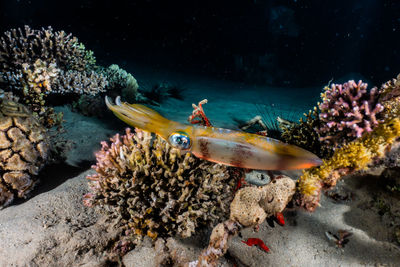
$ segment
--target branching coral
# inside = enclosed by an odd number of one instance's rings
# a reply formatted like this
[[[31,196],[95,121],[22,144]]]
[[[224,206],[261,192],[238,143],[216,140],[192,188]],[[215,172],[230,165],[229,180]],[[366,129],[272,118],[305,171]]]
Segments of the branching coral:
[[[202,105],[206,104],[209,101],[206,99],[204,99],[197,104],[199,105],[192,104],[193,110],[192,114],[188,117],[188,121],[193,124],[197,124],[207,126],[211,126],[211,124],[207,117],[206,116],[204,111]]]
[[[70,70],[65,72],[61,72],[59,78],[55,82],[53,88],[52,93],[59,93],[63,94],[70,93],[97,95],[100,92],[104,92],[106,87],[108,83],[104,76],[94,71],[86,72],[77,71],[73,70]]]
[[[84,46],[79,43],[77,38],[62,31],[55,32],[51,27],[45,28],[38,30],[31,29],[29,26],[25,26],[24,29],[19,28],[8,31],[0,38],[0,71],[5,72],[12,72],[16,70],[21,69],[23,64],[28,64],[32,65],[37,59],[50,63],[56,63],[60,68],[67,69],[65,68],[81,71],[91,69],[95,63],[92,52],[85,50]]]
[[[22,105],[7,99],[1,99],[0,110],[0,208],[9,205],[15,197],[23,198],[27,196],[37,182],[37,176],[39,171],[47,161],[50,147],[47,141],[46,129],[34,118],[27,108]]]
[[[93,71],[95,62],[95,59],[92,52],[85,49],[84,45],[79,43],[77,38],[62,31],[55,32],[50,26],[46,29],[36,30],[31,29],[28,25],[22,29],[15,29],[5,32],[3,37],[0,38],[0,80],[6,90],[12,92],[20,97],[22,103],[26,104],[35,114],[39,115],[42,123],[47,127],[52,127],[60,116],[55,114],[52,108],[47,107],[45,104],[46,95],[53,93],[60,93],[95,94],[104,90],[107,84],[106,78],[100,74]]]
[[[98,164],[93,167],[97,173],[89,176],[91,192],[85,196],[85,204],[90,206],[97,205],[108,208],[113,215],[121,217],[122,228],[136,238],[146,235],[154,239],[158,236],[172,236],[177,234],[183,237],[188,237],[201,225],[216,224],[229,214],[229,204],[233,198],[234,180],[230,178],[230,169],[225,166],[204,161],[187,154],[182,154],[159,137],[154,137],[149,133],[138,130],[133,134],[128,128],[125,136],[117,135],[111,139],[111,146],[103,141],[101,150],[96,155]]]
[[[55,63],[48,64],[40,59],[38,59],[31,65],[27,63],[22,64],[22,69],[15,72],[10,72],[6,73],[6,78],[9,82],[9,86],[13,87],[15,93],[19,94],[32,111],[39,113],[44,113],[44,96],[52,91],[52,85],[57,79],[60,72]]]
[[[356,171],[365,169],[377,160],[382,158],[400,136],[400,118],[387,119],[387,120],[376,127],[372,132],[364,134],[363,136],[337,149],[334,154],[330,159],[324,161],[323,165],[303,171],[303,174],[299,180],[298,187],[300,194],[297,199],[298,203],[309,211],[313,211],[318,205],[321,190],[333,187],[342,176],[352,173]]]
[[[322,123],[320,127],[315,130],[321,135],[321,140],[330,145],[335,147],[360,137],[367,132],[371,132],[381,121],[378,114],[383,110],[383,106],[377,102],[379,95],[376,87],[367,92],[367,84],[360,81],[357,83],[352,80],[343,84],[333,84],[329,87],[325,87],[325,91],[321,94],[322,102],[318,104],[320,111],[319,117]]]

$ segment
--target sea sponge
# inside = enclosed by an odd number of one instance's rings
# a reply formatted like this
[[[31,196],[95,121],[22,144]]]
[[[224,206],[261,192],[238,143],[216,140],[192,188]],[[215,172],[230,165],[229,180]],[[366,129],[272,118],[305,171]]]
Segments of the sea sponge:
[[[33,189],[34,185],[38,182],[37,177],[39,171],[45,164],[48,159],[50,146],[48,142],[46,130],[29,111],[26,107],[22,105],[7,99],[1,99],[0,110],[0,208],[9,205],[15,197],[21,198],[26,196]]]
[[[146,235],[154,239],[159,236],[164,237],[178,235],[182,237],[190,237],[200,225],[214,225],[229,215],[229,205],[233,198],[235,185],[235,180],[231,179],[230,168],[226,166],[205,161],[194,157],[190,154],[181,152],[173,148],[161,138],[137,129],[134,134],[128,127],[124,136],[117,135],[111,138],[111,145],[102,141],[102,149],[96,154],[97,164],[93,167],[97,172],[88,177],[91,193],[84,196],[84,203],[89,206],[97,205],[108,210],[109,214],[121,217],[121,224],[126,233],[132,233],[134,237],[139,239]]]
[[[334,147],[339,146],[360,137],[366,132],[370,132],[382,121],[379,115],[383,110],[383,106],[378,101],[379,95],[377,87],[373,88],[367,92],[367,84],[362,82],[361,80],[357,83],[352,80],[342,84],[332,84],[330,87],[326,86],[323,93],[321,94],[322,102],[318,104],[320,111],[319,117],[322,123],[316,130],[321,136],[320,140]]]
[[[372,132],[364,134],[363,136],[337,149],[331,158],[325,160],[321,166],[308,169],[304,171],[298,182],[298,190],[300,194],[297,197],[297,202],[309,211],[313,211],[318,205],[321,190],[330,188],[336,185],[337,180],[346,175],[359,170],[365,170],[375,162],[384,157],[386,153],[397,140],[400,136],[400,118],[394,118],[386,120],[375,128]]]
[[[269,184],[261,187],[251,186],[239,189],[235,195],[235,197],[231,204],[230,220],[235,221],[246,227],[255,226],[262,223],[266,218],[283,211],[287,204],[292,198],[295,192],[296,184],[291,178],[282,176],[274,180]]]
[[[230,219],[220,223],[214,227],[210,237],[208,247],[202,251],[197,260],[193,261],[189,261],[188,257],[173,244],[173,240],[168,239],[166,243],[162,241],[157,241],[155,248],[157,252],[158,266],[164,266],[166,263],[169,266],[197,266],[210,267],[219,266],[218,261],[227,251],[230,244],[229,240],[234,236],[238,234],[243,227],[255,227],[264,222],[265,218],[281,212],[291,200],[295,192],[295,182],[289,177],[282,175],[269,184],[261,187],[251,186],[253,187],[244,187],[237,192],[231,206]]]

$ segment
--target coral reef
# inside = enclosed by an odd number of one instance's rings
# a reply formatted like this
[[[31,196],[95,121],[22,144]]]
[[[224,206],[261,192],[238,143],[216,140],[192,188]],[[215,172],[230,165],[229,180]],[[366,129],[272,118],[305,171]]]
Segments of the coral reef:
[[[100,92],[104,92],[108,82],[105,76],[101,75],[94,71],[86,72],[77,71],[73,70],[70,70],[65,72],[61,72],[59,77],[56,81],[52,93],[59,93],[63,94],[70,93],[84,94],[95,95]]]
[[[129,102],[135,102],[143,100],[143,96],[138,91],[139,86],[136,80],[132,75],[121,68],[117,64],[112,64],[107,68],[103,68],[98,71],[101,74],[106,77],[108,83],[107,90],[111,90],[120,94],[123,98]]]
[[[72,34],[67,34],[63,31],[55,31],[50,27],[39,30],[31,29],[28,25],[23,28],[13,29],[4,33],[0,40],[0,71],[5,72],[14,72],[15,70],[22,69],[22,64],[28,64],[32,65],[37,59],[41,59],[49,64],[54,63],[61,68],[81,71],[90,69],[94,66],[95,60],[91,52],[86,50],[83,45],[79,43],[77,38],[72,36]]]
[[[28,25],[23,29],[14,29],[4,33],[0,40],[0,80],[6,90],[12,92],[20,97],[22,103],[26,104],[28,108],[40,117],[42,123],[49,128],[60,122],[59,115],[55,114],[52,108],[47,107],[45,103],[46,95],[54,93],[67,94],[71,93],[80,94],[96,94],[105,90],[107,83],[105,76],[93,71],[95,64],[95,59],[92,52],[85,49],[84,45],[79,43],[77,38],[62,31],[56,32],[50,27],[46,29],[36,30],[32,30]]]
[[[121,216],[121,224],[127,236],[132,236],[132,241],[146,235],[154,239],[159,236],[166,237],[177,234],[182,237],[190,237],[200,225],[213,225],[227,217],[229,213],[229,204],[233,198],[234,180],[230,178],[230,169],[225,166],[208,162],[195,158],[188,153],[182,154],[159,137],[137,129],[134,134],[128,127],[124,136],[117,135],[111,138],[111,145],[102,141],[102,149],[96,154],[97,164],[93,167],[97,173],[88,177],[91,192],[84,197],[84,203],[89,206],[99,206],[107,209],[109,213],[117,217]],[[117,246],[124,247],[129,246],[128,241],[123,241]]]
[[[218,259],[224,255],[228,249],[230,239],[234,236],[244,227],[256,227],[263,222],[266,218],[282,212],[295,193],[295,182],[290,178],[286,176],[280,176],[271,183],[262,187],[251,186],[240,189],[236,194],[231,206],[230,219],[220,223],[215,226],[211,234],[208,247],[199,255],[198,260],[190,262],[178,251],[171,250],[171,242],[169,239],[166,244],[162,241],[157,241],[156,247],[159,257],[158,261],[160,265],[168,263],[174,263],[174,266],[218,266]]]
[[[399,117],[400,115],[400,73],[397,77],[385,83],[381,86],[380,91],[379,102],[383,104],[384,109],[383,114],[384,118],[390,118]]]
[[[343,144],[360,137],[366,132],[370,132],[382,121],[378,114],[383,110],[383,106],[378,103],[379,94],[377,87],[373,88],[367,92],[367,84],[360,81],[357,83],[352,80],[342,84],[333,84],[324,88],[325,91],[321,94],[322,102],[318,104],[320,111],[319,117],[321,121],[321,127],[316,129],[320,136],[320,140],[333,147]]]
[[[21,198],[26,196],[33,189],[34,185],[38,182],[37,177],[39,171],[44,165],[48,159],[50,147],[47,140],[46,130],[28,110],[25,106],[5,98],[0,100],[0,178],[0,208],[9,205],[15,197]]]
[[[25,100],[25,104],[30,107],[31,110],[39,114],[45,112],[44,103],[45,103],[44,96],[52,91],[52,85],[56,80],[60,72],[55,63],[48,64],[38,58],[32,65],[25,63],[22,64],[22,69],[14,72],[10,72],[6,73],[6,78],[9,82],[9,86],[17,90],[13,92],[20,94],[21,98]]]
[[[322,124],[319,118],[319,113],[317,107],[315,107],[306,114],[304,114],[305,118],[300,118],[299,122],[295,123],[280,119],[278,120],[280,129],[282,130],[281,138],[284,142],[298,146],[308,150],[312,152],[322,158],[325,158],[332,154],[332,150],[330,146],[322,144],[320,140],[320,136],[316,130],[320,128]]]
[[[394,118],[388,119],[384,122],[380,124],[371,132],[365,134],[360,138],[348,143],[337,149],[335,151],[332,157],[324,161],[323,165],[305,170],[299,180],[298,185],[298,190],[300,194],[297,197],[297,202],[309,211],[313,211],[318,205],[321,190],[333,187],[339,179],[343,176],[357,171],[366,169],[384,157],[390,148],[395,145],[400,135],[400,118]]]

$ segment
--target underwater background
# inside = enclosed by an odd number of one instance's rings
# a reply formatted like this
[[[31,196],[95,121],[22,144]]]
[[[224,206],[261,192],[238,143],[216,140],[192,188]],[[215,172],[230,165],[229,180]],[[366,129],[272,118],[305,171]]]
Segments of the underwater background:
[[[0,0],[0,240],[4,241],[0,251],[0,266],[372,266],[400,266],[400,2],[393,0],[318,0],[162,1],[158,0],[100,1]],[[252,171],[249,158],[271,146],[264,166]],[[173,134],[178,134],[178,140],[189,140],[190,152],[174,145]],[[205,143],[191,130],[204,127]],[[222,143],[233,146],[220,155]],[[269,145],[259,145],[260,137]],[[217,135],[223,141],[213,143]],[[284,143],[275,143],[269,137]]]

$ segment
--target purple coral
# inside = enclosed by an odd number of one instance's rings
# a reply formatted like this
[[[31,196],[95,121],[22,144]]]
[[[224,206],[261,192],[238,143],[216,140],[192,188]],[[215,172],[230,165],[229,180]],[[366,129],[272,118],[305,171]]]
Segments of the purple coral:
[[[352,140],[361,137],[364,132],[369,132],[382,121],[379,117],[379,113],[383,110],[383,106],[378,103],[378,89],[375,87],[368,91],[367,88],[368,84],[361,81],[357,83],[353,80],[343,84],[332,84],[331,87],[325,87],[325,92],[321,94],[323,102],[319,104],[320,113],[319,117],[322,123],[321,127],[315,130],[321,135],[320,140],[335,147],[341,144]]]

